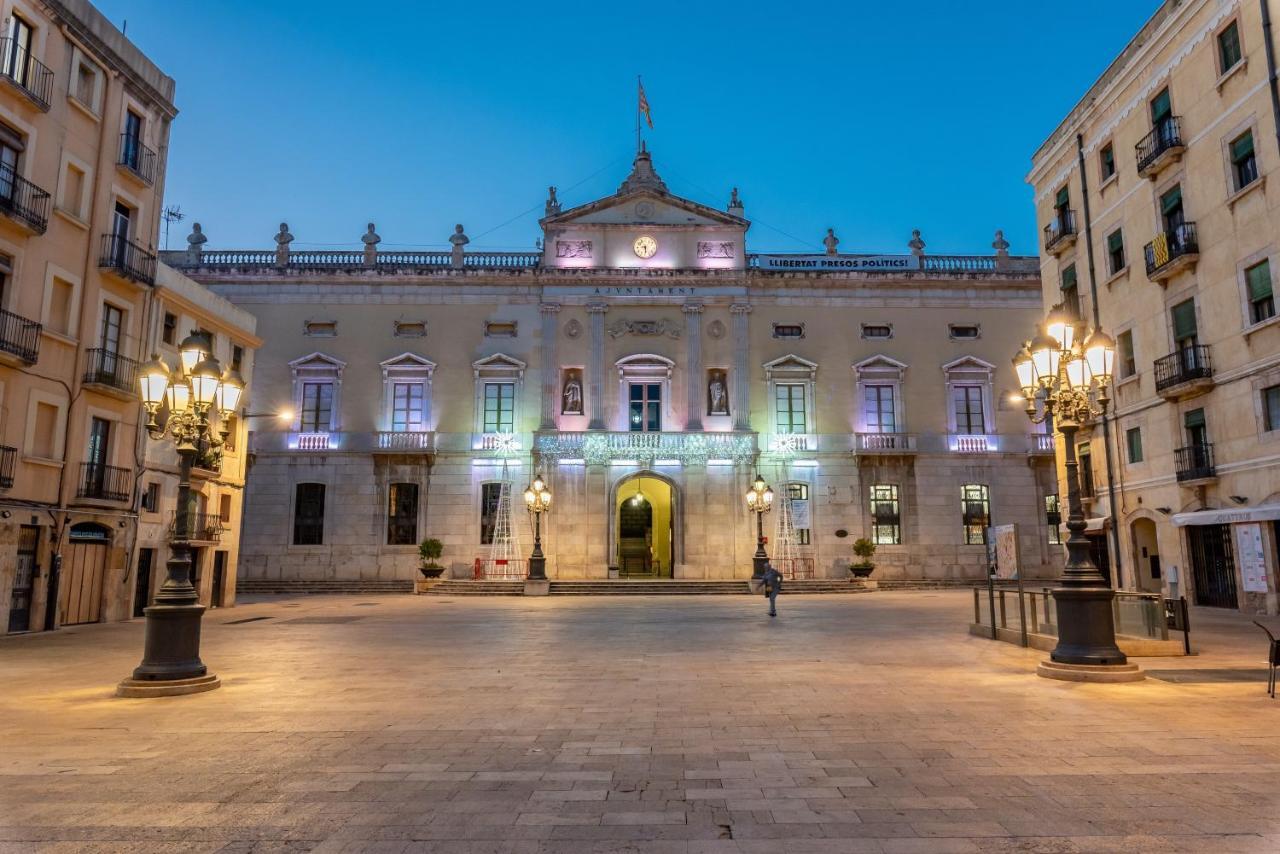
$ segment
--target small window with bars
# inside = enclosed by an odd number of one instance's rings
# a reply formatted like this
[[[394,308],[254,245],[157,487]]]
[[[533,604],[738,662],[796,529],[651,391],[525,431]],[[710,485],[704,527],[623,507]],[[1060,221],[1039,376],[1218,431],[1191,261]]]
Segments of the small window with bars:
[[[1061,530],[1062,521],[1059,495],[1055,493],[1045,495],[1045,515],[1048,534],[1048,543],[1053,544],[1059,544],[1063,542]]]
[[[987,541],[987,529],[990,525],[990,499],[988,486],[981,484],[967,484],[962,486],[962,511],[964,543],[968,545],[985,545]]]
[[[894,484],[872,484],[870,488],[870,505],[872,520],[872,541],[879,545],[901,545],[901,525],[898,486]]]

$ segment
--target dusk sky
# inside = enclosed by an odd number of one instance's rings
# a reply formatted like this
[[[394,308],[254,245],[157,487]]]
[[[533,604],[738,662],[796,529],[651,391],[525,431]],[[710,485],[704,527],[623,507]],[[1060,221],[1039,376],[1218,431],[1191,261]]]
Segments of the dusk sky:
[[[95,0],[104,13],[177,82],[178,117],[173,127],[165,196],[190,218],[173,226],[169,247],[180,248],[193,219],[202,222],[212,248],[269,248],[280,220],[288,220],[297,248],[358,246],[367,221],[376,222],[384,247],[444,247],[455,223],[464,223],[473,249],[531,249],[548,184],[557,185],[566,208],[614,192],[628,171],[635,147],[636,74],[643,74],[655,126],[645,137],[670,191],[723,209],[735,185],[745,202],[751,250],[819,251],[826,227],[836,228],[842,251],[903,252],[912,228],[921,228],[930,252],[989,254],[993,231],[1003,227],[1015,253],[1035,255],[1037,230],[1026,176],[1033,152],[1157,6],[1156,0],[1076,0],[1069,8],[1020,0],[885,2],[787,3],[430,3],[395,0],[363,6],[328,2],[237,0]]]

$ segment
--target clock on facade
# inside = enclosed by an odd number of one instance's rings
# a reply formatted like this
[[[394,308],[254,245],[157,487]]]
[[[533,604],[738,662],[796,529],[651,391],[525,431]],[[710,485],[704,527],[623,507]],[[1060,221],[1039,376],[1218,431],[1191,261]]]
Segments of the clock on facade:
[[[647,235],[643,235],[635,239],[633,246],[633,250],[636,256],[643,259],[647,259],[653,257],[656,252],[658,247],[657,242],[653,237]]]

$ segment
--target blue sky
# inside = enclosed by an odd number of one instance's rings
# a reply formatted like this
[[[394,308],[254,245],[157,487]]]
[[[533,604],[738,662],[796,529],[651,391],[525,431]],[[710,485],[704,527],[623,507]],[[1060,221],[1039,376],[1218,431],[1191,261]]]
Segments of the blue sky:
[[[555,183],[566,206],[616,191],[634,155],[635,75],[642,72],[656,127],[646,135],[658,169],[673,192],[722,208],[737,185],[753,225],[748,238],[752,250],[819,250],[826,227],[835,227],[844,251],[900,252],[917,226],[933,252],[987,253],[994,229],[1003,227],[1015,253],[1035,254],[1037,233],[1030,190],[1023,182],[1034,150],[1158,5],[1156,0],[1074,0],[1069,6],[1025,0],[795,3],[722,2],[540,3],[387,1],[364,5],[314,0],[96,0],[99,8],[176,81],[179,115],[173,130],[165,200],[202,223],[213,248],[268,248],[279,221],[288,220],[298,248],[357,246],[367,221],[376,221],[385,248],[444,246],[455,222],[464,223],[474,249],[532,248],[547,186]],[[181,246],[190,220],[174,225],[170,246]]]

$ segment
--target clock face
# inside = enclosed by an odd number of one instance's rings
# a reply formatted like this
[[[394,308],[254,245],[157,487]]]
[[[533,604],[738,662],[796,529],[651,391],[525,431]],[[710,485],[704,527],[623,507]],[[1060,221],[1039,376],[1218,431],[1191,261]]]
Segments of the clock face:
[[[656,252],[658,247],[657,242],[653,237],[647,235],[643,235],[634,240],[633,249],[635,255],[642,259],[647,259],[653,257]]]

